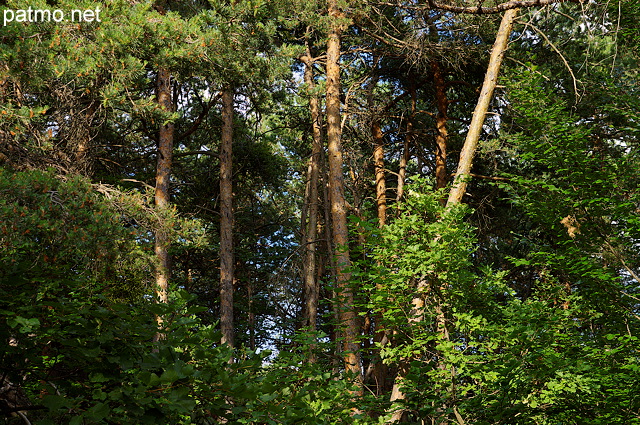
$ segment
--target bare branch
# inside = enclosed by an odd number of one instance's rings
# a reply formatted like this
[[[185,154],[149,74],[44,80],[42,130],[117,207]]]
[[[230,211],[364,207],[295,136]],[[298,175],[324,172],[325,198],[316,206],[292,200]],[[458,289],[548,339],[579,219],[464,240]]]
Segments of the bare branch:
[[[577,79],[567,60],[561,52],[550,40],[543,31],[538,28],[534,25],[528,22],[520,22],[526,27],[530,27],[542,37],[560,57],[572,78],[573,87],[576,100],[576,104],[579,99],[577,84]]]
[[[173,154],[173,157],[176,158],[195,155],[207,155],[213,157],[219,158],[219,154],[209,150],[196,150],[198,151],[193,151],[177,152]]]
[[[468,175],[474,178],[485,179],[483,180],[499,181],[510,182],[513,180],[507,177],[489,176],[472,173],[468,173]],[[456,176],[456,173],[451,173],[451,176]]]
[[[200,126],[204,119],[207,115],[213,104],[214,98],[207,104],[203,105],[203,108],[201,112],[194,122],[192,123],[191,127],[182,134],[178,136],[177,141],[181,141],[185,139],[196,131]],[[218,99],[219,95],[215,97],[215,101]]]
[[[439,9],[447,12],[473,14],[491,14],[500,13],[511,9],[532,7],[549,5],[559,3],[570,2],[583,4],[586,0],[511,0],[493,7],[485,7],[479,6],[475,7],[461,6],[456,6],[437,3],[435,0],[427,0],[429,7],[433,9]]]

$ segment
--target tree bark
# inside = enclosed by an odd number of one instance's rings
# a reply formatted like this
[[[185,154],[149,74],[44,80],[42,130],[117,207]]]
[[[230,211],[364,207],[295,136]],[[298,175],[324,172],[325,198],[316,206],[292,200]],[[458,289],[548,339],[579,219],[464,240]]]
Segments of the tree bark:
[[[225,88],[222,95],[222,117],[223,123],[220,150],[220,323],[222,335],[222,343],[234,347],[233,308],[233,282],[234,278],[233,213],[232,161],[233,123],[234,106],[233,101],[233,89]]]
[[[413,121],[417,112],[417,99],[416,86],[414,82],[409,83],[408,91],[411,98],[411,114],[406,125],[406,133],[403,144],[403,151],[400,159],[397,185],[396,202],[399,209],[400,204],[399,201],[401,200],[404,194],[404,187],[406,179],[406,171],[408,163],[410,159],[410,146],[412,142],[415,142],[415,138],[414,125]]]
[[[508,45],[508,41],[514,21],[518,13],[518,9],[509,9],[505,13],[502,19],[491,54],[483,85],[461,153],[452,189],[451,189],[447,203],[448,207],[460,203],[466,190],[467,184],[469,178],[473,160],[475,154],[487,111],[496,85],[501,64],[503,57]]]
[[[376,198],[377,212],[379,227],[383,227],[386,222],[386,211],[387,207],[386,202],[386,180],[384,158],[384,143],[383,134],[381,128],[381,123],[379,117],[374,117],[372,124],[372,133],[375,145],[373,153],[374,159],[376,186]]]
[[[559,3],[569,2],[582,4],[588,0],[515,0],[507,1],[494,7],[470,6],[455,6],[437,3],[435,0],[427,0],[429,8],[441,10],[454,13],[477,14],[493,14],[527,7],[544,6]]]
[[[322,132],[321,117],[318,97],[314,92],[315,85],[313,71],[313,63],[308,43],[304,60],[305,66],[304,79],[309,91],[309,105],[312,122],[312,150],[308,165],[306,195],[305,203],[308,222],[302,223],[304,230],[304,242],[305,256],[303,265],[304,283],[304,324],[310,332],[315,332],[317,327],[317,317],[319,294],[319,287],[316,275],[316,248],[318,212],[318,202],[319,166],[322,147]],[[309,362],[315,362],[315,356],[312,351],[309,358]]]
[[[351,265],[348,244],[347,213],[344,192],[343,164],[341,140],[340,61],[340,53],[342,26],[339,20],[343,18],[343,12],[338,8],[336,0],[328,0],[328,13],[332,19],[328,36],[326,68],[327,79],[326,84],[326,104],[329,172],[329,185],[335,254],[336,259],[337,301],[340,313],[340,324],[343,336],[343,357],[346,371],[351,373],[355,376],[361,393],[362,381],[359,354],[357,316],[353,307],[354,297],[350,282],[351,276],[349,269]]]
[[[384,156],[384,136],[382,130],[381,118],[382,112],[387,110],[397,103],[404,94],[396,97],[383,108],[376,107],[374,92],[379,80],[378,66],[380,58],[374,54],[372,75],[367,88],[367,106],[371,115],[370,122],[371,137],[373,142],[374,172],[376,195],[376,205],[379,229],[386,225],[387,206],[386,191],[386,178]],[[363,352],[370,353],[368,364],[363,361],[364,381],[369,388],[375,388],[376,395],[381,395],[384,391],[387,368],[381,360],[379,346],[384,344],[387,339],[387,334],[385,330],[380,330],[382,316],[379,312],[372,315],[365,316],[365,325],[363,329],[363,334],[373,336],[373,345],[368,343],[370,336],[364,339]]]
[[[436,189],[441,189],[445,188],[448,182],[448,177],[446,164],[448,136],[447,125],[448,115],[447,117],[448,104],[449,104],[446,92],[447,86],[439,63],[435,60],[432,64],[436,98],[436,103],[438,111],[436,118],[436,174]],[[443,206],[446,200],[441,199]]]
[[[174,123],[168,123],[159,127],[155,193],[155,205],[159,210],[168,209],[170,202],[170,181],[174,136]],[[170,277],[170,259],[168,251],[170,241],[162,223],[155,233],[154,249],[157,260],[157,266],[155,275],[156,285],[155,289],[157,302],[165,304],[168,300],[168,284]],[[156,84],[156,97],[159,108],[164,112],[173,112],[171,77],[170,73],[167,69],[161,68],[157,71]],[[162,328],[164,320],[162,316],[157,316],[158,328]],[[156,336],[156,340],[163,338],[163,334],[159,332]]]
[[[376,202],[379,227],[383,227],[386,222],[386,211],[387,207],[386,200],[386,181],[384,157],[384,138],[381,127],[381,119],[376,109],[374,99],[374,91],[379,79],[377,70],[378,62],[378,58],[374,55],[373,65],[374,67],[373,74],[369,83],[368,92],[368,106],[371,117],[371,133],[374,144],[373,154],[374,160],[376,191]]]
[[[336,259],[334,255],[334,242],[332,230],[331,205],[329,190],[329,179],[327,169],[326,159],[323,154],[321,157],[323,174],[322,175],[324,224],[326,261],[328,262],[330,278],[333,282],[337,281],[337,274]],[[331,332],[330,339],[335,348],[335,356],[332,357],[332,368],[335,373],[339,373],[339,357],[343,350],[340,344],[340,307],[337,301],[337,293],[334,287],[331,292],[332,306],[332,314],[333,320],[331,324]]]

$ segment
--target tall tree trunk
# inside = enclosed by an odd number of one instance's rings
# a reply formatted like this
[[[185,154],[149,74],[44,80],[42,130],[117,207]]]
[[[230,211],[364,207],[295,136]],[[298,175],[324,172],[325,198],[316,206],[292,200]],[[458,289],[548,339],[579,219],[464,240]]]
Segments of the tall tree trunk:
[[[510,9],[505,12],[502,19],[491,54],[483,85],[461,153],[453,185],[447,201],[447,206],[451,206],[460,202],[466,190],[470,172],[487,111],[492,98],[497,81],[502,60],[507,47],[513,24],[519,9]]]
[[[379,227],[383,227],[386,222],[386,211],[387,207],[386,202],[386,178],[384,158],[384,140],[381,128],[381,122],[379,117],[374,117],[372,124],[372,133],[375,145],[373,150],[375,172],[376,186],[376,202]]]
[[[169,207],[170,199],[170,189],[169,185],[172,165],[172,160],[174,136],[174,123],[169,123],[159,127],[155,195],[155,206],[160,209],[165,209]],[[156,230],[154,246],[157,259],[156,278],[156,296],[158,302],[165,304],[168,300],[168,284],[170,277],[170,259],[168,251],[170,241],[162,225]],[[173,108],[172,98],[171,75],[167,69],[161,68],[157,71],[156,84],[156,97],[158,105],[163,112],[172,112]],[[158,327],[161,328],[163,324],[162,316],[157,316]],[[156,334],[156,340],[163,338],[163,333]]]
[[[378,66],[381,57],[373,55],[372,75],[367,88],[367,97],[368,109],[371,116],[370,127],[373,144],[374,172],[376,195],[376,205],[378,221],[378,225],[381,229],[386,223],[387,200],[386,195],[386,178],[384,158],[384,139],[381,121],[381,109],[376,106],[374,92],[379,80]],[[384,346],[388,339],[386,330],[381,330],[382,314],[376,313],[372,316],[368,314],[365,318],[365,325],[362,332],[373,336],[373,345],[368,344],[369,338],[365,338],[364,342],[363,351],[371,353],[369,362],[365,365],[363,360],[364,382],[371,388],[375,388],[376,395],[381,395],[384,391],[387,368],[380,357],[380,346]],[[402,95],[387,104],[385,111],[391,107]]]
[[[248,317],[249,339],[249,349],[255,352],[256,348],[256,332],[254,306],[254,285],[253,280],[250,276],[247,283],[248,310]]]
[[[329,184],[333,230],[333,234],[336,262],[337,294],[340,313],[340,322],[343,332],[343,356],[346,371],[351,373],[357,378],[357,383],[361,389],[362,381],[359,354],[357,316],[353,306],[354,297],[350,282],[351,276],[349,269],[351,265],[348,244],[347,211],[344,193],[343,164],[341,140],[340,61],[340,53],[342,24],[338,21],[344,17],[342,12],[337,5],[337,0],[328,0],[328,13],[332,19],[328,36],[326,68],[327,79],[326,84],[326,105],[329,166]]]
[[[322,148],[322,130],[320,109],[318,96],[314,93],[315,85],[313,71],[313,62],[309,46],[307,41],[306,55],[303,59],[305,66],[304,79],[309,91],[309,105],[312,122],[313,137],[312,142],[312,150],[308,165],[307,176],[306,196],[305,203],[308,222],[302,223],[304,232],[304,248],[305,256],[303,264],[304,286],[304,324],[310,332],[316,332],[319,294],[319,285],[316,276],[316,247],[318,216],[318,202],[319,196],[318,192],[320,159]],[[314,363],[315,358],[312,354],[309,360]]]
[[[377,70],[379,58],[374,54],[372,76],[368,86],[368,108],[371,115],[371,134],[374,145],[373,151],[376,189],[376,204],[379,227],[383,227],[386,222],[386,180],[384,158],[384,137],[382,132],[380,115],[376,109],[374,98],[374,92],[379,79],[379,75]]]
[[[474,111],[468,134],[461,152],[459,164],[453,188],[445,206],[450,207],[460,202],[465,191],[474,153],[477,148],[478,141],[484,120],[496,83],[502,59],[506,50],[513,23],[518,12],[518,8],[506,11],[502,19],[491,54],[482,90],[476,107]],[[409,324],[421,322],[425,307],[424,294],[428,289],[428,282],[424,279],[419,279],[417,286],[417,295],[412,301],[412,319],[410,319]],[[404,400],[407,396],[400,390],[409,368],[402,368],[409,359],[403,359],[400,363],[399,373],[396,378],[391,398],[392,402]],[[448,332],[446,327],[444,306],[436,301],[435,312],[436,310],[437,330],[444,339],[448,339]],[[392,406],[392,416],[388,423],[395,423],[400,421],[406,412],[402,407]],[[454,405],[453,410],[458,424],[464,424],[464,421]],[[438,295],[434,294],[434,300]]]
[[[447,167],[446,168],[447,145],[448,138],[447,123],[448,118],[447,113],[449,103],[446,92],[447,86],[440,65],[437,61],[432,61],[432,68],[434,80],[436,99],[436,103],[438,111],[436,118],[436,185],[436,189],[440,189],[445,188],[448,182]],[[444,207],[445,199],[442,198],[441,202]]]
[[[406,134],[404,139],[402,155],[400,159],[397,185],[396,202],[399,209],[400,204],[399,201],[401,200],[404,194],[404,187],[406,179],[406,170],[410,157],[410,145],[415,142],[414,121],[417,110],[417,100],[416,83],[410,82],[408,89],[411,100],[411,114],[406,125]]]
[[[337,281],[337,274],[336,259],[334,255],[334,242],[332,230],[331,205],[329,190],[329,180],[326,162],[324,155],[320,156],[322,161],[323,179],[322,185],[323,189],[323,204],[325,241],[327,257],[331,281]],[[335,356],[332,357],[332,368],[335,374],[339,372],[339,362],[338,357],[343,350],[340,344],[340,307],[337,301],[337,293],[334,287],[331,292],[333,322],[331,328],[331,333],[330,338],[335,347]]]
[[[222,117],[223,123],[220,150],[220,281],[220,323],[222,335],[222,343],[234,347],[233,306],[233,283],[234,279],[233,210],[232,162],[233,122],[234,108],[233,89],[225,88],[222,94]]]

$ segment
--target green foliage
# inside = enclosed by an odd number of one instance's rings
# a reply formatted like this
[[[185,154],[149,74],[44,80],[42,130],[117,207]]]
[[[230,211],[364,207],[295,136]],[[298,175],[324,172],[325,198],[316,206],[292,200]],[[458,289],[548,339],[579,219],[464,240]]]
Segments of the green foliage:
[[[39,171],[15,173],[0,167],[0,230],[2,245],[0,249],[1,276],[5,279],[22,283],[15,286],[27,285],[35,294],[41,291],[33,284],[53,280],[82,280],[91,292],[95,291],[109,297],[132,299],[140,296],[146,289],[144,276],[149,274],[151,263],[150,253],[144,251],[144,245],[136,243],[136,238],[144,237],[144,229],[134,226],[124,227],[125,221],[129,219],[93,190],[86,180],[74,176],[64,181],[56,178],[52,172]],[[43,285],[42,291],[46,291],[47,286]]]
[[[537,89],[540,80],[529,75],[527,82],[522,81],[511,92],[518,121],[526,123],[520,132],[509,135],[508,139],[520,151],[524,166],[529,169],[528,175],[512,177],[516,186],[508,186],[515,204],[522,208],[535,224],[546,231],[545,240],[531,239],[531,248],[527,260],[516,260],[516,264],[548,268],[556,276],[571,282],[573,290],[585,289],[583,296],[591,298],[589,302],[602,303],[599,308],[615,308],[618,291],[628,277],[624,269],[637,263],[637,255],[629,248],[635,244],[640,234],[637,216],[638,196],[635,183],[640,176],[638,166],[638,150],[626,140],[603,140],[596,125],[589,125],[565,110],[560,102],[555,102]],[[541,106],[545,105],[545,116],[538,114]]]
[[[462,205],[446,212],[440,205],[439,199],[443,193],[433,193],[428,189],[429,184],[423,180],[418,180],[409,186],[407,199],[402,207],[400,216],[378,231],[371,229],[372,235],[368,238],[371,254],[376,263],[374,267],[366,266],[370,271],[368,278],[370,297],[374,311],[381,312],[389,324],[398,325],[412,316],[412,298],[416,296],[415,289],[416,281],[421,280],[427,281],[429,286],[424,292],[446,291],[448,295],[463,292],[471,277],[468,272],[470,255],[473,251],[473,238],[467,225],[461,220],[468,211]],[[386,305],[383,300],[393,300],[393,305]]]
[[[281,356],[276,363],[264,365],[266,353],[244,352],[237,362],[229,363],[232,351],[219,343],[220,334],[210,325],[204,327],[195,316],[201,309],[190,304],[194,299],[183,291],[174,291],[174,301],[167,306],[150,303],[127,304],[113,303],[101,296],[89,296],[78,291],[68,296],[44,297],[31,305],[3,302],[2,311],[15,343],[2,351],[3,363],[10,368],[2,370],[15,382],[21,382],[25,392],[45,410],[30,413],[33,422],[42,424],[65,423],[102,424],[127,423],[202,424],[225,422],[235,424],[273,424],[292,423],[327,424],[352,423],[346,384],[318,368],[306,365],[301,353]],[[164,329],[166,338],[152,342],[157,329],[152,314],[162,314],[170,319]]]
[[[637,389],[637,338],[627,333],[636,328],[624,319],[623,300],[612,292],[622,288],[612,269],[603,269],[588,251],[581,252],[573,246],[578,242],[556,244],[554,250],[531,252],[529,259],[512,259],[518,266],[539,267],[538,280],[527,297],[510,288],[507,271],[497,273],[488,268],[478,270],[472,265],[475,253],[473,231],[464,221],[469,211],[463,207],[448,211],[439,205],[440,193],[430,193],[423,183],[413,184],[399,216],[382,229],[368,226],[372,254],[367,267],[371,273],[354,273],[367,290],[368,302],[364,307],[376,313],[391,341],[379,346],[381,359],[388,364],[404,365],[408,370],[401,383],[407,398],[399,402],[415,419],[433,418],[437,421],[452,420],[459,414],[467,422],[481,424],[636,423],[633,411],[639,407],[634,394]],[[550,205],[541,206],[542,197],[524,207],[538,220],[553,212]],[[537,136],[535,146],[545,146],[544,158],[549,161],[567,161],[548,152],[548,145]],[[565,241],[566,231],[561,227],[555,236]],[[563,279],[572,279],[569,291]],[[526,199],[537,195],[529,189]],[[550,203],[559,201],[548,197]]]
[[[64,423],[80,424],[141,423],[192,424],[198,423],[271,424],[291,423],[328,424],[351,423],[348,384],[307,363],[302,352],[293,351],[267,364],[268,353],[241,352],[236,362],[228,363],[234,353],[219,341],[220,337],[213,325],[204,325],[198,317],[203,311],[184,290],[173,288],[170,304],[160,305],[141,295],[146,288],[134,287],[144,281],[135,265],[149,254],[138,248],[145,241],[146,229],[133,227],[113,204],[94,192],[89,184],[82,178],[57,179],[52,172],[35,172],[12,173],[2,168],[0,172],[0,216],[2,220],[0,291],[0,340],[11,342],[2,346],[0,373],[12,382],[18,383],[36,409],[29,412],[31,423],[49,424]],[[165,317],[162,340],[153,342],[158,331],[154,318],[157,314]],[[147,257],[144,272],[151,275]]]

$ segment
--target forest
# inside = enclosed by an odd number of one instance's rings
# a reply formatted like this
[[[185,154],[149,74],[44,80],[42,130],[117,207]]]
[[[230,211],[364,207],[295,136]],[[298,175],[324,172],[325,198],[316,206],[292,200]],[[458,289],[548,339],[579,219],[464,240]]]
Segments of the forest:
[[[0,0],[0,421],[9,425],[246,424],[592,425],[640,423],[640,2],[628,0]]]

